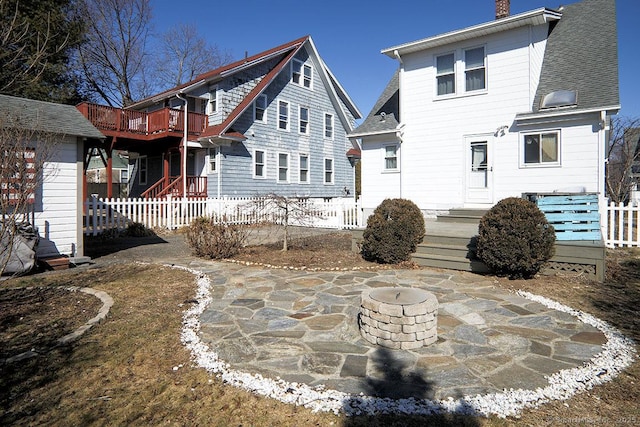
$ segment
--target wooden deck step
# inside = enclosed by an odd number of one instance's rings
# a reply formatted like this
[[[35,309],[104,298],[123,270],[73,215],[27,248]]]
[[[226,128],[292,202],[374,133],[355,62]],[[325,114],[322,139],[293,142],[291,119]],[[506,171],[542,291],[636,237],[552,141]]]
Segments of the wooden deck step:
[[[420,266],[425,267],[439,268],[463,271],[468,271],[478,273],[488,273],[489,271],[485,264],[475,259],[470,259],[462,257],[433,254],[426,254],[414,253],[411,260]]]
[[[38,258],[38,262],[48,270],[63,270],[69,268],[69,258],[65,256],[58,256],[56,257],[52,257]]]
[[[442,215],[437,215],[437,222],[448,222],[461,223],[478,224],[481,219],[486,212],[486,210],[478,209],[450,209],[448,214]]]

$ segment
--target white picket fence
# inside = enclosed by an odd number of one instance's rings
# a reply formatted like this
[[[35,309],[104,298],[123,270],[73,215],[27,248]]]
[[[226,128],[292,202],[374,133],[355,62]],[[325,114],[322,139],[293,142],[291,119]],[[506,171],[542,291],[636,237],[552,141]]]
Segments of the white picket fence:
[[[263,198],[235,197],[211,198],[204,199],[174,198],[169,196],[165,199],[120,198],[104,199],[94,197],[85,201],[85,215],[84,234],[94,236],[111,229],[124,230],[132,223],[140,223],[149,228],[162,228],[173,230],[189,225],[195,218],[203,216],[213,218],[217,221],[235,224],[282,223],[282,209],[277,208]],[[357,200],[350,198],[338,198],[334,199],[308,199],[290,204],[293,211],[303,211],[301,215],[291,214],[289,218],[289,225],[295,225],[324,228],[345,229],[360,228],[363,222],[362,211]]]
[[[606,246],[610,248],[640,246],[640,204],[636,202],[627,204],[610,202],[607,207],[607,220],[603,232]]]

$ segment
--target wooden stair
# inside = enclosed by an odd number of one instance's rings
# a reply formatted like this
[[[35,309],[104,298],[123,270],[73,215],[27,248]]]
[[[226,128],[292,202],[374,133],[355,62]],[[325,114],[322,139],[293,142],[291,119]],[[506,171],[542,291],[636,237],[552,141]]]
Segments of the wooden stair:
[[[476,239],[479,221],[486,211],[475,209],[451,209],[447,215],[440,215],[434,220],[425,220],[426,234],[422,242],[412,256],[412,261],[423,267],[430,267],[485,273],[490,272],[485,264],[478,260],[475,255],[476,249]]]

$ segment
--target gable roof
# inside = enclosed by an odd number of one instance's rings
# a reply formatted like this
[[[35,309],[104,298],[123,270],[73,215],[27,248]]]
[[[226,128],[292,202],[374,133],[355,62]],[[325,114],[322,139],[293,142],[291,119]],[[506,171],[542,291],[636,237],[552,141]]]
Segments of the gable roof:
[[[552,92],[562,90],[572,90],[577,92],[577,110],[601,108],[619,108],[618,63],[615,0],[583,0],[580,2],[568,5],[562,10],[562,19],[557,23],[548,36],[539,83],[532,107],[532,112],[541,112],[540,103],[543,97]]]
[[[4,95],[0,95],[0,117],[3,117],[2,126],[13,127],[64,135],[69,135],[97,139],[105,139],[104,135],[73,106]]]
[[[237,139],[245,139],[243,135],[233,131],[232,127],[234,122],[252,105],[255,100],[289,63],[300,50],[306,48],[319,66],[317,70],[329,93],[331,99],[343,125],[348,131],[352,126],[339,102],[340,100],[356,119],[362,115],[319,55],[310,36],[305,36],[268,50],[199,75],[194,80],[165,91],[129,106],[126,108],[133,109],[143,108],[155,103],[187,92],[215,81],[219,81],[236,73],[273,59],[277,59],[276,64],[243,99],[220,124],[206,128],[198,139],[203,140],[219,137]]]
[[[348,135],[351,138],[359,137],[377,134],[382,134],[396,132],[398,126],[400,121],[399,98],[399,68],[398,68],[371,110],[364,122]]]
[[[562,14],[555,10],[544,8],[540,8],[535,10],[495,20],[466,28],[445,33],[431,37],[383,49],[382,53],[392,58],[396,58],[396,54],[402,55],[442,46],[448,44],[469,40],[488,35],[512,29],[529,25],[538,25],[558,20],[561,18]]]

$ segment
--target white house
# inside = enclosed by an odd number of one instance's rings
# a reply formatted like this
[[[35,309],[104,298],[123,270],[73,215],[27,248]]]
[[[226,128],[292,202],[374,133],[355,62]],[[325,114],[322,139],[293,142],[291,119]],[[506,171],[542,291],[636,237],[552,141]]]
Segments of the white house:
[[[33,150],[46,150],[42,177],[36,181],[42,183],[37,188],[28,214],[38,228],[40,239],[36,253],[39,258],[63,255],[78,257],[83,256],[83,191],[83,148],[85,141],[104,139],[103,135],[73,106],[0,95],[0,113],[4,118],[9,117],[22,128],[34,131],[34,135],[43,135],[39,132],[47,133],[46,141],[33,140]],[[12,126],[5,121],[4,126]]]
[[[574,192],[597,193],[604,207],[605,151],[610,116],[619,111],[616,15],[614,0],[585,0],[556,9],[541,8],[516,15],[509,15],[509,0],[496,0],[496,20],[384,49],[382,53],[398,61],[399,68],[364,122],[348,136],[362,143],[362,201],[366,217],[384,198],[399,197],[412,199],[428,217],[455,208],[489,208],[503,198],[531,193]]]

